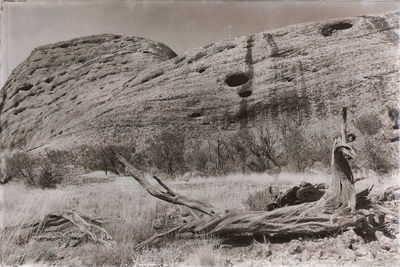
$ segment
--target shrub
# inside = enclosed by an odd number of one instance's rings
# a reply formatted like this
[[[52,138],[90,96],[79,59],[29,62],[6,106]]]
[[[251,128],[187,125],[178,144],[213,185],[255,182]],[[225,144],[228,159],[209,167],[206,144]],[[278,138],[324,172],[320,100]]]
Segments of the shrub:
[[[147,151],[148,151],[151,160],[152,165],[160,170],[165,172],[170,175],[174,175],[180,173],[184,173],[185,169],[185,160],[184,156],[185,146],[185,137],[183,132],[172,130],[165,130],[158,134],[148,141],[150,144]]]
[[[330,166],[331,156],[331,150],[332,142],[333,138],[332,138],[326,134],[322,133],[315,133],[311,135],[310,140],[312,141],[307,142],[307,147],[310,152],[308,156],[309,156],[312,162],[312,164],[316,162],[321,162],[325,167],[329,167]]]
[[[56,186],[62,182],[63,178],[63,177],[60,171],[50,164],[52,163],[45,163],[41,169],[39,174],[35,181],[37,186],[42,189],[51,188],[56,188]]]
[[[300,172],[304,172],[304,171],[309,163],[309,157],[312,153],[309,146],[307,139],[304,133],[299,126],[287,128],[286,127],[282,128],[283,145],[285,149],[287,164],[296,171]]]
[[[246,131],[240,131],[232,137],[231,138],[229,143],[231,144],[232,150],[235,156],[235,158],[238,162],[241,167],[242,174],[243,173],[245,173],[248,161],[249,151],[248,147],[249,133]]]
[[[264,211],[268,210],[268,205],[274,202],[279,196],[279,192],[277,188],[275,187],[269,186],[269,187],[259,191],[249,194],[247,198],[243,201],[243,203],[248,210],[253,211]]]
[[[37,164],[37,160],[31,155],[25,152],[17,152],[11,156],[7,156],[5,160],[5,175],[15,178],[19,177],[24,179],[25,183],[29,185],[35,185],[35,167]]]
[[[49,151],[43,156],[34,156],[25,152],[18,152],[13,154],[12,156],[6,157],[5,164],[5,173],[10,177],[23,179],[24,183],[29,186],[43,188],[41,189],[50,188],[55,188],[57,184],[61,183],[65,174],[63,161],[61,155],[63,154],[56,151]]]
[[[218,135],[215,139],[209,139],[208,144],[210,156],[211,161],[210,162],[209,167],[212,172],[211,174],[227,174],[229,170],[234,170],[233,166],[228,165],[233,162],[234,165],[234,156],[233,149],[229,145],[229,141],[224,141],[222,137]]]
[[[226,174],[228,171],[229,166],[228,168],[229,161],[233,160],[234,159],[232,153],[232,152],[227,142],[223,140],[220,136],[218,136],[215,142],[215,144],[212,148],[215,155],[215,166],[216,174]]]
[[[115,153],[118,153],[125,157],[127,160],[133,162],[135,150],[135,146],[103,145],[105,146],[96,145],[90,146],[86,145],[81,147],[74,153],[77,155],[77,159],[74,164],[84,167],[86,169],[93,171],[99,170],[103,171],[107,174],[109,172],[120,173],[124,173],[124,167],[115,156]]]
[[[354,123],[355,127],[363,134],[368,135],[374,135],[378,133],[379,131],[383,126],[382,122],[381,121],[378,116],[378,115],[371,113],[367,114],[365,114],[356,119]]]
[[[396,168],[398,165],[397,156],[396,158],[395,154],[390,152],[390,144],[388,144],[379,139],[378,137],[371,136],[364,140],[364,143],[362,149],[367,168],[379,173],[387,173]]]
[[[12,177],[1,168],[0,171],[0,184],[5,184],[12,180]]]
[[[280,166],[278,159],[280,155],[277,150],[278,136],[271,131],[272,130],[267,127],[263,128],[256,128],[250,131],[248,138],[247,144],[250,153],[254,155],[258,159],[253,168],[254,169],[260,172],[264,172],[268,169],[270,169],[274,166]]]
[[[194,141],[194,140],[190,142],[187,142],[187,145],[185,151],[185,166],[191,170],[194,170],[199,171],[203,173],[207,173],[207,168],[209,165],[209,163],[213,161],[212,156],[210,149],[210,148],[206,142],[203,142],[199,140]]]

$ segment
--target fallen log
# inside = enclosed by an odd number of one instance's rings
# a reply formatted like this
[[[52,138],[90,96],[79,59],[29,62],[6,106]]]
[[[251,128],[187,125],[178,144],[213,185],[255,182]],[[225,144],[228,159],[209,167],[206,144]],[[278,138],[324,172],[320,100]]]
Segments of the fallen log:
[[[32,239],[39,241],[57,241],[60,246],[67,247],[74,247],[84,242],[88,241],[107,246],[113,246],[115,243],[110,235],[105,229],[100,226],[105,222],[100,219],[94,218],[88,215],[80,215],[76,212],[71,210],[66,210],[58,212],[52,213],[45,216],[43,220],[27,224],[15,226],[4,227],[3,231],[3,235],[7,232],[14,232],[18,230],[21,242],[27,242]]]
[[[320,200],[325,193],[327,188],[322,186],[319,184],[314,186],[310,183],[303,182],[298,186],[294,186],[286,191],[273,202],[267,205],[267,210],[272,210],[283,207],[288,206],[297,205],[303,203],[310,202],[314,202]],[[369,198],[369,194],[373,187],[369,187],[356,194],[356,209],[370,207],[371,201]],[[386,191],[385,194],[382,198],[386,195]]]
[[[210,234],[225,238],[231,238],[249,236],[262,236],[268,238],[279,236],[292,237],[312,235],[325,235],[329,233],[343,231],[350,228],[366,227],[367,221],[368,210],[356,210],[356,196],[353,175],[348,161],[355,157],[354,151],[347,143],[348,139],[347,128],[347,109],[343,107],[343,124],[341,128],[341,137],[335,138],[333,144],[331,165],[333,174],[330,186],[318,201],[283,207],[268,211],[231,211],[219,209],[209,204],[183,196],[173,191],[157,177],[153,177],[166,192],[159,189],[148,182],[144,175],[119,154],[115,155],[126,168],[127,173],[137,181],[152,195],[165,201],[184,206],[196,211],[200,211],[204,216],[193,216],[192,220],[163,233],[156,234],[136,247],[140,248],[156,244],[168,236],[186,233],[190,233],[199,235]]]

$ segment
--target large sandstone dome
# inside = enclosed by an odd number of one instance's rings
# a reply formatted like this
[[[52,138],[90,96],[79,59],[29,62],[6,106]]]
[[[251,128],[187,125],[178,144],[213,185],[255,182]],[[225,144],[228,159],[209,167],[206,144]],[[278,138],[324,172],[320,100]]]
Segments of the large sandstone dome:
[[[1,92],[0,107],[1,149],[67,148],[87,144],[100,144],[105,142],[122,145],[134,141],[140,143],[159,129],[170,127],[184,131],[188,137],[199,138],[223,132],[229,133],[254,124],[261,119],[301,118],[304,126],[322,127],[331,118],[337,118],[343,105],[348,105],[353,118],[368,113],[376,114],[390,132],[391,121],[387,115],[388,110],[397,106],[399,80],[399,25],[400,11],[384,15],[359,17],[295,25],[277,30],[228,39],[190,51],[179,57],[169,48],[163,44],[142,38],[113,35],[99,35],[80,38],[39,47],[32,51],[31,55],[12,72]]]

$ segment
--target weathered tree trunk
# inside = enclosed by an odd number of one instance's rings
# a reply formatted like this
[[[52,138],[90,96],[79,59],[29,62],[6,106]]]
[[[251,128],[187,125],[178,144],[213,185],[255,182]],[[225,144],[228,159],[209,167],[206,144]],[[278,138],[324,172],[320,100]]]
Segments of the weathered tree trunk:
[[[353,150],[347,143],[348,138],[347,131],[347,109],[343,108],[343,115],[342,136],[335,139],[333,143],[332,154],[332,178],[331,185],[324,195],[318,201],[280,208],[270,211],[224,211],[209,204],[180,195],[173,191],[158,178],[153,177],[167,192],[162,191],[150,184],[142,174],[124,158],[117,153],[117,157],[126,168],[129,174],[136,180],[152,195],[165,201],[185,206],[203,213],[203,217],[193,216],[193,220],[172,229],[164,233],[157,234],[137,246],[138,248],[154,244],[167,236],[183,233],[204,234],[213,234],[220,237],[229,238],[244,236],[263,236],[271,238],[278,236],[284,236],[289,237],[311,235],[322,235],[352,227],[360,227],[365,224],[367,211],[356,211],[356,195],[354,185],[354,179],[348,161],[356,155]]]
[[[100,226],[105,222],[103,220],[94,218],[88,215],[80,215],[76,212],[71,210],[66,210],[46,215],[42,221],[36,222],[29,224],[5,227],[1,234],[3,234],[9,230],[15,231],[14,228],[19,231],[22,238],[24,237],[28,240],[32,238],[35,240],[48,241],[57,241],[65,247],[74,247],[86,240],[102,245],[111,246],[115,244],[110,234],[103,228]]]

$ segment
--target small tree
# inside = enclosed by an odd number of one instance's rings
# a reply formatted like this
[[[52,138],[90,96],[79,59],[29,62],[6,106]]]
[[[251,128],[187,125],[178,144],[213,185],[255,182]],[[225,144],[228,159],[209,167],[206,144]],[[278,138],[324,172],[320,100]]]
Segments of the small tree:
[[[0,184],[5,184],[12,180],[12,177],[2,169],[0,169]]]
[[[75,164],[79,165],[85,168],[93,171],[97,170],[101,170],[108,174],[108,172],[121,173],[123,172],[124,168],[115,157],[115,152],[116,152],[133,161],[135,150],[136,152],[135,146],[132,145],[126,146],[110,145],[104,144],[106,145],[82,146],[80,147],[77,153],[79,157]]]
[[[36,186],[42,189],[51,188],[56,188],[56,186],[62,182],[64,173],[62,171],[62,167],[53,162],[47,158],[48,159],[45,159],[41,166],[39,170],[39,172],[35,180],[35,186]]]
[[[223,137],[221,135],[217,135],[217,136],[208,140],[209,156],[210,154],[211,161],[209,161],[213,164],[209,164],[212,166],[213,174],[224,174],[228,173],[229,167],[229,162],[234,160],[234,153],[230,147],[229,146],[229,142],[225,141]]]
[[[212,156],[210,152],[210,150],[208,146],[208,143],[200,140],[191,140],[190,142],[186,142],[185,157],[185,166],[191,170],[196,170],[205,173],[209,164],[212,160]]]
[[[239,162],[241,169],[242,173],[245,173],[247,165],[247,163],[249,152],[248,147],[249,133],[246,131],[240,131],[230,139],[230,141],[231,145],[236,157],[235,157]]]
[[[37,165],[37,160],[31,155],[25,152],[17,152],[10,156],[6,157],[5,162],[5,175],[14,178],[23,178],[25,182],[29,185],[35,185],[35,165]]]
[[[248,137],[247,143],[250,153],[254,155],[258,160],[258,170],[263,172],[269,169],[273,166],[279,167],[280,165],[278,161],[279,154],[276,147],[277,146],[278,136],[271,131],[268,127],[263,128],[259,127],[254,129],[250,133]]]
[[[320,133],[313,133],[310,137],[307,146],[310,152],[308,156],[312,162],[321,162],[325,167],[329,167],[331,162],[331,160],[330,153],[332,148],[331,148],[330,144],[333,139],[334,138],[327,135],[328,134]]]
[[[288,164],[292,166],[295,170],[299,172],[303,172],[306,168],[308,163],[309,152],[308,143],[304,133],[299,126],[291,127],[290,128],[286,127],[282,128],[283,143],[284,149],[285,147],[286,156]]]
[[[185,146],[185,138],[184,133],[178,131],[170,130],[165,130],[160,133],[154,137],[150,140],[150,145],[148,149],[149,154],[152,162],[154,166],[160,170],[164,171],[170,175],[183,172],[185,168],[185,160],[184,156]]]

